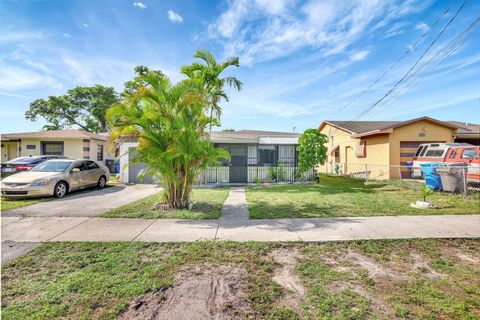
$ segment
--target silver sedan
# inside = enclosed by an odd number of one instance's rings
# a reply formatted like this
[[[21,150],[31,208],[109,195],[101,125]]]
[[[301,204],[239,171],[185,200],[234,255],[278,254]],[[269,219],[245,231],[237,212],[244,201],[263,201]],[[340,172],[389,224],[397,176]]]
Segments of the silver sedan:
[[[50,160],[42,163],[29,171],[15,174],[2,180],[1,187],[2,196],[7,197],[23,197],[46,196],[52,195],[59,198],[64,196],[71,191],[94,186],[104,188],[109,178],[109,172],[108,168],[101,164],[91,160],[74,160],[60,159],[58,160]]]

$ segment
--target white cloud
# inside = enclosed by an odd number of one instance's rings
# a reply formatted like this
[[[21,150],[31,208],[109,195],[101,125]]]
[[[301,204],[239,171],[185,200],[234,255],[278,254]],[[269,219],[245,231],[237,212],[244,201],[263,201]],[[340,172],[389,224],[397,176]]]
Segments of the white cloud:
[[[210,39],[218,40],[223,44],[226,55],[239,55],[242,63],[248,65],[285,56],[301,48],[308,47],[320,51],[326,56],[341,53],[361,35],[374,20],[382,16],[388,3],[380,0],[366,1],[347,1],[338,3],[332,0],[319,2],[311,0],[299,7],[292,6],[292,1],[280,1],[275,6],[269,1],[256,1],[238,0],[231,2],[226,11],[219,16],[217,20],[209,25],[207,32]]]
[[[255,0],[256,4],[261,8],[270,14],[280,14],[285,12],[288,8],[292,6],[295,2],[294,0]]]
[[[388,38],[396,36],[402,34],[404,31],[402,29],[405,25],[405,23],[397,23],[399,22],[395,23],[385,32],[384,38]]]
[[[86,23],[82,23],[82,25],[83,27],[87,28],[90,26]]]
[[[62,36],[66,38],[70,38],[73,36],[69,33],[62,33]]]
[[[168,13],[168,18],[171,22],[176,23],[181,23],[183,22],[183,18],[176,12],[172,10],[168,10],[167,15]]]
[[[17,98],[31,98],[28,96],[17,94],[8,93],[6,92],[1,92],[0,90],[0,96],[14,97]],[[6,112],[4,113],[1,114],[3,115],[7,115],[8,113]]]
[[[11,66],[4,64],[0,64],[0,90],[8,93],[13,92],[20,90],[35,88],[41,88],[54,87],[58,88],[63,86],[57,81],[50,76],[45,76],[33,70],[21,67]]]
[[[133,69],[135,64],[113,58],[93,56],[85,56],[76,54],[69,52],[61,52],[59,55],[59,59],[62,63],[57,66],[57,70],[63,70],[58,76],[64,79],[71,81],[75,85],[87,85],[101,84],[107,86],[113,86],[119,90],[123,90],[123,83],[133,77],[134,73]]]
[[[0,43],[16,42],[27,41],[37,40],[45,38],[46,36],[43,32],[37,31],[16,32],[16,31],[1,30],[0,33]]]
[[[134,1],[133,6],[141,9],[146,9],[147,7],[144,3],[140,2],[135,2]]]
[[[415,27],[416,30],[420,30],[423,34],[424,33],[430,30],[430,28],[427,24],[423,22],[420,22],[416,24]]]
[[[363,60],[369,55],[370,51],[368,50],[361,50],[363,51],[359,51],[350,55],[350,60],[355,61],[359,61]]]
[[[34,61],[27,59],[28,60],[24,60],[24,63],[38,70],[40,70],[44,72],[45,73],[51,73],[51,70],[43,63]]]

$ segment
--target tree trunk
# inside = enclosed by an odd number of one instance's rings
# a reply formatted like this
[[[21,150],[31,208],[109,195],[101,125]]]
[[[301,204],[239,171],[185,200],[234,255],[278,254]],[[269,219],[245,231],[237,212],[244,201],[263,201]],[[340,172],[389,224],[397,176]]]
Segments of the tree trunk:
[[[192,189],[192,185],[189,180],[190,180],[188,176],[184,174],[181,174],[176,181],[168,181],[165,186],[165,197],[166,203],[173,209],[184,209],[188,208],[190,195]]]

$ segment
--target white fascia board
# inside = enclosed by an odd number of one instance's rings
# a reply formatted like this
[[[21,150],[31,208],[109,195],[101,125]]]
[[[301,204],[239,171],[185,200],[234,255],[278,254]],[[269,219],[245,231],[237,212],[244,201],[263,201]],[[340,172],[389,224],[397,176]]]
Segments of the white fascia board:
[[[294,145],[298,144],[298,138],[293,138],[275,137],[259,137],[259,144],[266,144],[285,145]]]

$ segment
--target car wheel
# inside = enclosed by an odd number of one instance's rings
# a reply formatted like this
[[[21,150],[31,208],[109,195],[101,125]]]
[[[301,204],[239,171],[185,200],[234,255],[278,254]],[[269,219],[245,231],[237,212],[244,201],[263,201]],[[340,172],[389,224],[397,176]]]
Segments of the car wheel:
[[[58,198],[62,198],[63,197],[67,194],[68,188],[66,183],[61,181],[56,184],[54,190],[54,196]]]
[[[101,189],[105,187],[106,185],[106,180],[105,176],[101,176],[98,181],[97,186],[97,187]]]

